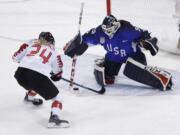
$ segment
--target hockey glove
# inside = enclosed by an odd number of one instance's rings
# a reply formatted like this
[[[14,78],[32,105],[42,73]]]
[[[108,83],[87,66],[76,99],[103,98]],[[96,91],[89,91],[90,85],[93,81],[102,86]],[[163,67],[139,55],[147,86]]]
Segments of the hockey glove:
[[[59,81],[62,77],[62,72],[60,72],[56,74],[55,75],[52,71],[51,74],[50,72],[51,76],[50,78],[54,81]]]
[[[73,39],[67,43],[63,49],[64,50],[64,54],[70,56],[71,58],[75,56],[74,55],[80,56],[81,55],[87,50],[88,46],[87,44],[82,41],[82,37],[80,33],[80,32],[73,38],[75,39]]]
[[[157,43],[158,41],[156,37],[152,38],[151,38],[143,40],[140,41],[140,46],[146,49],[147,50],[149,50],[152,56],[154,56],[158,53],[159,47],[158,48]]]

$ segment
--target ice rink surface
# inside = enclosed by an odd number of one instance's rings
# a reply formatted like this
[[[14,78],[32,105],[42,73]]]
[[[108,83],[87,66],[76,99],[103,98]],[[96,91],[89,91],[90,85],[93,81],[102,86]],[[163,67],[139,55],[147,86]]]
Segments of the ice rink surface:
[[[54,129],[50,130],[45,127],[49,118],[51,101],[44,102],[44,105],[38,108],[23,102],[25,91],[17,83],[13,76],[18,64],[14,63],[11,58],[13,54],[18,48],[20,44],[32,38],[36,38],[41,31],[49,31],[53,33],[56,41],[56,46],[62,53],[62,48],[77,32],[78,26],[78,22],[81,0],[0,0],[0,56],[1,68],[0,72],[1,76],[0,81],[1,83],[0,88],[1,92],[0,97],[0,135],[10,135],[14,134],[23,135],[55,135],[59,134],[64,135],[151,135],[180,135],[180,129],[180,56],[161,51],[154,58],[147,51],[146,53],[149,65],[153,65],[167,69],[173,74],[174,90],[166,92],[164,92],[147,87],[129,80],[120,73],[114,86],[107,86],[107,92],[103,95],[99,95],[80,88],[80,94],[68,92],[68,83],[61,81],[56,83],[64,99],[64,106],[62,118],[70,121],[71,127],[67,129]],[[174,0],[125,0],[112,0],[112,13],[120,19],[124,19],[129,21],[136,26],[147,29],[155,36],[159,38],[159,47],[168,50],[176,50],[179,34],[177,24],[177,19],[173,18],[175,2]],[[94,80],[93,71],[94,59],[104,55],[104,50],[100,47],[91,47],[84,55],[78,58],[75,77],[75,81],[82,84],[95,89],[100,89]],[[106,9],[105,0],[84,0],[85,5],[81,29],[82,34],[83,33],[101,23],[106,14]],[[64,63],[64,78],[70,78],[71,63],[71,59],[66,56],[62,55]]]

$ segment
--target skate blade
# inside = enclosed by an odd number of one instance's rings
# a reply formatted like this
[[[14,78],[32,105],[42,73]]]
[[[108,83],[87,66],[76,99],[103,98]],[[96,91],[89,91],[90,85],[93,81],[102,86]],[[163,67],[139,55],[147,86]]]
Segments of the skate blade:
[[[62,123],[58,125],[54,123],[50,122],[52,123],[48,123],[47,128],[69,128],[70,126],[70,124],[66,123]]]

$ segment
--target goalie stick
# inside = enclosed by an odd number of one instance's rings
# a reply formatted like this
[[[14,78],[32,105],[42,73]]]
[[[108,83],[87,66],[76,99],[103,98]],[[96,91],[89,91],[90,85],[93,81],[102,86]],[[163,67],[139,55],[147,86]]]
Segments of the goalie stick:
[[[71,75],[70,80],[70,86],[69,84],[70,88],[68,89],[72,89],[73,88],[73,84],[76,84],[72,82],[74,82],[75,70],[75,69],[77,58],[76,54],[73,58],[72,63]],[[84,8],[84,4],[82,1],[81,5],[81,9],[79,19],[78,32],[80,32],[80,28],[82,20],[83,8]],[[106,0],[106,9],[107,15],[110,15],[111,13],[111,0]],[[95,89],[87,88],[86,86],[86,89],[90,90],[97,93],[101,94],[105,93],[106,89],[105,91],[105,87],[106,86],[102,85],[102,89],[99,91],[93,90]],[[81,84],[80,88],[82,86]],[[78,84],[77,86],[79,86]],[[67,79],[66,80],[67,82]]]
[[[100,90],[96,90],[83,85],[75,82],[72,82],[73,84],[80,87],[88,90],[99,94],[104,94],[105,92],[106,91],[104,86],[102,86],[102,87]],[[60,78],[63,80],[67,82],[71,83],[71,80],[66,79],[64,78]]]
[[[71,90],[73,87],[74,78],[75,74],[75,68],[77,59],[77,55],[75,55],[72,60],[72,64],[71,73],[70,80],[69,89]],[[80,28],[82,20],[83,8],[84,8],[84,4],[82,1],[81,5],[81,9],[79,17],[78,30],[78,34],[80,32]]]

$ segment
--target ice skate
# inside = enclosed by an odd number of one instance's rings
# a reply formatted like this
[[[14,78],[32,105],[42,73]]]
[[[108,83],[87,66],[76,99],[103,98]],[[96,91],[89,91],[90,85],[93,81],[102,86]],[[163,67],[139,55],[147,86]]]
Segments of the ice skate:
[[[50,128],[59,128],[57,127],[64,128],[68,128],[69,126],[69,122],[66,120],[62,120],[58,117],[59,116],[51,113],[47,127]]]
[[[37,105],[42,105],[43,104],[43,100],[39,98],[30,99],[28,98],[28,94],[26,93],[24,100],[26,102],[32,103],[34,105],[39,106]]]

